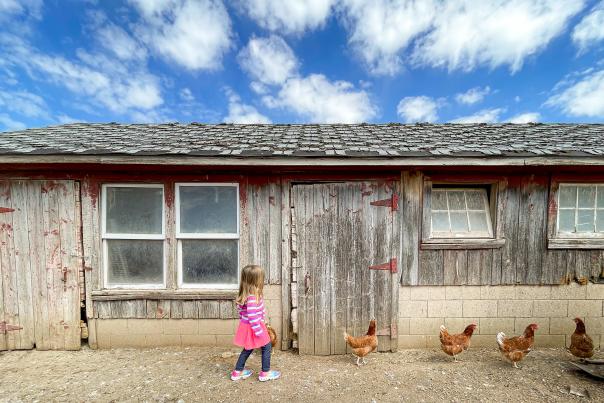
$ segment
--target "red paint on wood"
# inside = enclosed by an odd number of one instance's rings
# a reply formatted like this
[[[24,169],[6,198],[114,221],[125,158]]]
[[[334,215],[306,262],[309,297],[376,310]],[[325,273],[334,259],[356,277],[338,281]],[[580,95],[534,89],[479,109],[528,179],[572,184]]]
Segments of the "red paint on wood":
[[[371,270],[388,270],[392,272],[390,273],[397,273],[398,268],[397,259],[398,258],[391,258],[389,262],[387,263],[377,265],[369,266],[370,271]]]
[[[15,211],[13,208],[1,207],[0,208],[0,213],[7,213]]]

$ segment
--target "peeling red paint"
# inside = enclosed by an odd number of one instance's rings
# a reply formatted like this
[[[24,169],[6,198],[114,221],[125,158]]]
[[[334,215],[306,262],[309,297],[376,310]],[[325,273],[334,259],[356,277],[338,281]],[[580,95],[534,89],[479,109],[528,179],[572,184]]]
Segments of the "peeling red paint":
[[[4,231],[11,232],[13,229],[12,225],[6,223],[2,223],[1,225],[0,223],[0,230]]]
[[[364,191],[360,194],[362,194],[362,198],[363,197],[369,196],[373,194],[373,191]]]
[[[0,208],[0,213],[5,213],[14,212],[15,210],[13,208],[1,207]]]
[[[275,197],[273,196],[269,196],[269,204],[273,206],[277,205],[276,204],[275,201]]]

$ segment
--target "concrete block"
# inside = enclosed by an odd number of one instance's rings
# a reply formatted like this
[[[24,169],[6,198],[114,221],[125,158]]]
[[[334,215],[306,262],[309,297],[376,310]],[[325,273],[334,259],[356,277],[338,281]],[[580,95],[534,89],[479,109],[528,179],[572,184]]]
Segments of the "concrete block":
[[[181,336],[176,334],[163,334],[159,335],[146,335],[146,345],[149,347],[178,346],[182,346]]]
[[[445,299],[445,291],[444,287],[440,286],[413,286],[410,290],[410,299],[413,300]]]
[[[198,334],[198,324],[200,320],[196,319],[171,319],[167,320],[161,320],[163,328],[163,335],[175,335],[194,334]]]
[[[531,317],[533,314],[533,300],[497,300],[498,307],[497,312],[497,316],[502,317]]]
[[[533,306],[533,315],[536,317],[559,317],[566,316],[568,312],[568,300],[535,300]]]
[[[183,346],[209,347],[216,346],[216,336],[212,335],[181,335],[181,342]]]
[[[591,284],[591,283],[586,286],[586,298],[589,299],[597,299],[604,300],[604,284]]]
[[[146,339],[147,335],[143,334],[132,334],[130,335],[111,335],[111,348],[143,348],[147,347],[147,343]]]
[[[462,290],[462,286],[445,286],[445,298],[449,300],[461,300],[463,299]]]
[[[448,331],[453,334],[461,333],[467,326],[473,323],[477,325],[479,324],[479,318],[462,318],[446,317],[444,320],[444,324]],[[479,334],[479,327],[475,330],[474,334]]]
[[[585,317],[584,320],[586,328],[587,333],[593,336],[599,334],[604,336],[604,317]]]
[[[551,286],[542,286],[520,285],[516,287],[516,299],[526,300],[551,299]]]
[[[111,335],[108,333],[104,333],[102,334],[98,334],[97,337],[97,348],[100,349],[110,349],[111,347]]]
[[[409,300],[410,298],[410,293],[411,287],[407,286],[403,286],[399,287],[399,301]]]
[[[529,324],[536,323],[538,326],[538,330],[536,330],[535,334],[549,334],[549,318],[539,318],[531,317],[529,318],[516,318],[515,321],[515,332],[514,330],[515,335],[521,335]],[[511,336],[507,334],[507,332],[506,335]]]
[[[441,345],[439,335],[430,335],[426,336],[426,347],[429,348],[436,348],[440,349]]]
[[[586,299],[586,294],[587,286],[582,286],[577,283],[573,282],[571,284],[567,285],[551,286],[551,299]]]
[[[400,349],[411,349],[426,348],[426,336],[420,335],[399,335],[398,340],[398,345]]]
[[[479,334],[484,335],[495,335],[500,332],[503,332],[507,334],[513,334],[515,327],[515,318],[480,318],[480,321],[478,329],[480,331]]]
[[[428,300],[428,317],[454,317],[462,315],[462,300]]]
[[[405,317],[409,318],[414,317],[427,317],[427,301],[421,301],[409,300],[404,303],[400,308],[399,317]]]
[[[573,318],[576,317],[585,317],[589,316],[596,317],[602,317],[602,301],[596,300],[570,300],[568,303],[568,316]]]
[[[154,335],[162,334],[163,328],[162,321],[167,319],[128,319],[128,332],[131,334]]]
[[[481,286],[462,286],[462,296],[464,300],[475,299],[480,299],[481,297]]]
[[[515,286],[510,286],[503,285],[499,286],[480,286],[480,299],[515,299],[516,295]]]
[[[231,335],[216,335],[216,346],[221,347],[232,347],[233,345],[233,336]]]
[[[227,319],[206,319],[202,320],[199,320],[199,334],[204,335],[234,335],[238,321],[239,320]]]
[[[409,335],[438,335],[440,331],[440,327],[444,322],[444,318],[410,318],[410,324]]]
[[[565,347],[566,340],[564,335],[549,335],[535,334],[535,342],[534,346],[538,348],[541,347]]]
[[[407,318],[400,318],[399,317],[397,327],[398,325],[398,332],[400,338],[400,335],[408,335],[409,333],[409,319]]]
[[[471,344],[470,349],[473,347],[481,347],[479,348],[488,347],[495,347],[497,346],[496,341],[496,337],[497,336],[488,334],[488,335],[481,334],[479,335],[474,335],[471,340]]]
[[[576,327],[575,323],[573,322],[572,318],[566,317],[550,317],[550,325],[549,334],[554,335],[569,335],[573,333]]]
[[[128,335],[129,333],[127,323],[127,319],[97,319],[96,322],[97,337],[104,335],[116,334],[117,335]]]
[[[463,300],[463,317],[497,317],[497,300],[484,300],[476,299],[474,300]]]

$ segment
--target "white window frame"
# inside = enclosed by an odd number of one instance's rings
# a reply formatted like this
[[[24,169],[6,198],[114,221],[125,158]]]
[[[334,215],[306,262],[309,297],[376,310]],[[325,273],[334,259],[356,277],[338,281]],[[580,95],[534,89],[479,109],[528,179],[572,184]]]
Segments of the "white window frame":
[[[109,289],[165,289],[167,277],[167,258],[168,252],[166,246],[165,189],[163,184],[125,183],[107,183],[102,185],[101,227],[103,270],[103,287]],[[106,231],[107,197],[107,188],[113,188],[111,187],[158,188],[162,189],[162,234],[108,234]],[[161,284],[147,284],[143,283],[133,284],[109,284],[108,279],[108,251],[107,240],[161,240],[163,248],[163,261],[162,263],[163,277]]]
[[[466,210],[452,210],[449,208],[448,197],[447,198],[447,210],[441,210],[435,209],[431,205],[430,212],[430,239],[491,239],[494,237],[493,233],[491,212],[488,197],[488,193],[486,189],[478,187],[432,187],[431,194],[433,195],[435,191],[446,191],[444,192],[455,191],[465,191],[478,192],[476,191],[484,192],[484,210],[472,210],[467,208],[467,199],[466,202]],[[487,216],[487,232],[469,231],[471,232],[435,232],[433,228],[433,212],[446,212],[449,216],[449,226],[451,222],[450,216],[451,212],[470,212],[472,211],[484,211]],[[468,226],[470,226],[469,217],[468,219]]]
[[[596,221],[597,211],[604,211],[604,208],[597,208],[598,192],[598,187],[604,187],[604,183],[566,183],[560,183],[558,187],[556,201],[557,205],[556,218],[556,238],[561,239],[604,239],[604,232],[564,232],[559,230],[560,214],[561,210],[575,210],[575,226],[576,228],[578,210],[582,209],[593,210],[595,211],[593,224],[596,229]],[[561,188],[565,187],[595,187],[596,191],[594,199],[594,205],[593,209],[589,208],[578,208],[578,190],[577,193],[575,203],[575,207],[571,208],[567,207],[561,207],[560,202]]]
[[[176,230],[177,252],[177,280],[178,288],[191,289],[213,289],[235,290],[239,288],[240,265],[240,208],[239,183],[185,182],[187,183],[175,183],[175,210]],[[236,220],[237,233],[181,233],[180,228],[180,187],[222,187],[234,187],[236,191]],[[182,250],[182,240],[190,240],[188,239],[201,240],[237,240],[237,282],[232,284],[224,283],[211,284],[199,283],[189,283],[185,284],[183,281]]]

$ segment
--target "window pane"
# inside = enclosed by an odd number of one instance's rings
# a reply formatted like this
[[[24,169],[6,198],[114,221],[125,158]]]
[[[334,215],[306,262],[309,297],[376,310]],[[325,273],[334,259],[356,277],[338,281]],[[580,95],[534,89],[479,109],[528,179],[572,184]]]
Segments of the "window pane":
[[[230,186],[179,186],[180,208],[180,233],[237,233],[237,188]]]
[[[465,212],[461,213],[457,212],[453,212],[450,214],[451,220],[451,228],[452,232],[466,232],[468,231],[468,227],[467,216]]]
[[[449,220],[447,212],[432,212],[432,230],[436,232],[450,232],[449,225]]]
[[[577,223],[576,228],[577,232],[594,232],[594,216],[595,210],[589,209],[590,210],[583,209],[579,209],[577,216]]]
[[[598,210],[596,213],[596,232],[604,232],[604,210]]]
[[[162,188],[124,187],[106,187],[106,232],[116,234],[162,234],[162,214],[163,192]]]
[[[582,186],[578,188],[578,208],[593,208],[595,203],[595,186]]]
[[[108,271],[107,275],[109,285],[148,284],[163,284],[163,266],[164,260],[163,249],[163,241],[159,240],[107,240],[108,257],[107,255]]]
[[[466,208],[465,200],[463,191],[448,191],[449,207],[450,210],[465,210]]]
[[[566,210],[559,210],[558,214],[558,218],[559,222],[558,223],[559,231],[566,232],[575,232],[575,209],[568,209]]]
[[[466,197],[468,209],[473,210],[485,210],[485,203],[486,193],[482,191],[466,191]]]
[[[575,186],[560,186],[559,191],[559,207],[576,207],[576,203],[577,187]]]
[[[203,284],[238,284],[238,240],[182,240],[182,276],[184,283]]]
[[[597,207],[600,208],[604,208],[604,186],[598,186],[597,189]]]
[[[434,190],[432,191],[432,195],[431,206],[432,210],[447,210],[446,192],[441,190]]]
[[[488,232],[487,216],[485,212],[469,212],[470,227],[471,231],[475,232]]]

